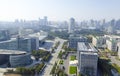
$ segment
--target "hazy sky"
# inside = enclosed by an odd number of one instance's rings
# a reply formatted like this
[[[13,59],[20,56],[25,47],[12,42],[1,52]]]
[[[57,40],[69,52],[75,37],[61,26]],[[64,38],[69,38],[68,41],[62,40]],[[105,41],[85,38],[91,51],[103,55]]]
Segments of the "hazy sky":
[[[98,19],[104,19],[104,18],[109,20],[113,18],[118,19],[120,18],[120,0],[0,0],[0,20],[5,21],[10,21],[16,19],[36,20],[40,17],[41,19],[44,16],[48,16],[48,19],[51,20],[67,20],[71,17],[73,17],[77,20],[81,20]]]

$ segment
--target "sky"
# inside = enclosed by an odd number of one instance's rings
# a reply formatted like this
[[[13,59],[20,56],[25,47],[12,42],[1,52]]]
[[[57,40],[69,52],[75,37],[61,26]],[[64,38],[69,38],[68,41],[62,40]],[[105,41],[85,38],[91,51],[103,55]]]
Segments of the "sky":
[[[114,18],[117,19],[119,19],[120,17],[120,0],[0,0],[0,21],[14,21],[16,19],[34,20],[38,20],[38,18],[44,18],[42,17],[47,16],[49,20],[59,21],[60,20],[67,20],[72,17],[74,17],[77,21],[84,20],[95,19],[99,20],[104,19],[110,20]]]

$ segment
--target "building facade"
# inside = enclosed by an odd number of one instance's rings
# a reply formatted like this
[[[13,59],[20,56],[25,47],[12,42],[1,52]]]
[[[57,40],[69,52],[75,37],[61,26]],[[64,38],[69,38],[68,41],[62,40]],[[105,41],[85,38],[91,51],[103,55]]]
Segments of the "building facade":
[[[28,53],[24,51],[12,50],[8,50],[0,49],[0,65],[7,64],[5,63],[10,63],[10,65],[8,66],[15,67],[16,67],[28,65],[32,63],[32,61],[30,53]]]
[[[87,43],[79,42],[78,44],[77,53],[78,65],[78,69],[81,74],[88,76],[96,76],[97,74],[97,68],[98,56],[97,51],[91,44]]]
[[[120,57],[120,41],[117,45],[118,55],[119,59]]]
[[[24,66],[31,64],[32,62],[30,54],[29,53],[27,54],[22,54],[10,55],[9,59],[11,67],[15,67]]]
[[[8,30],[0,30],[0,41],[10,40],[8,39],[10,39],[10,35]]]
[[[103,36],[98,36],[100,37],[94,36],[92,36],[92,43],[95,47],[100,48],[106,48],[106,38]]]

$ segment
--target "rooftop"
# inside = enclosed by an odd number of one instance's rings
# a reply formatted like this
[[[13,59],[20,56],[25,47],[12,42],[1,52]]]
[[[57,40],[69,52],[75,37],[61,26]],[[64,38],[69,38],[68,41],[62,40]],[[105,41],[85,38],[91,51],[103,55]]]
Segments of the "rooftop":
[[[87,51],[92,52],[97,52],[97,51],[92,44],[88,43],[80,42],[78,42],[78,50],[82,52],[89,52]]]
[[[41,40],[42,40],[46,38],[48,36],[46,35],[40,35],[40,33],[33,33],[35,34],[30,34],[29,37],[38,37],[40,41]]]
[[[0,43],[11,42],[16,40],[16,38],[11,38],[10,40],[2,41],[0,41]]]
[[[10,50],[0,49],[0,54],[25,54],[27,52],[23,51],[13,50]]]

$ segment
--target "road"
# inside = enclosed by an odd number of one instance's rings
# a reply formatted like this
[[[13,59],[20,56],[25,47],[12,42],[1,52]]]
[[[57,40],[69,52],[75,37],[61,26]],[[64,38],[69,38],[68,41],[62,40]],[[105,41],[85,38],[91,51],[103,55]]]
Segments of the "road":
[[[60,45],[58,47],[55,51],[56,52],[52,54],[53,57],[51,59],[47,64],[46,68],[44,70],[41,75],[38,76],[53,76],[51,75],[50,74],[50,73],[55,62],[56,61],[59,59],[57,57],[59,53],[62,48],[62,46],[65,40],[57,38],[56,38],[55,42],[58,41],[60,41]]]

